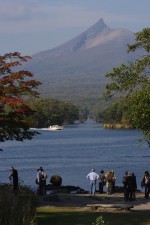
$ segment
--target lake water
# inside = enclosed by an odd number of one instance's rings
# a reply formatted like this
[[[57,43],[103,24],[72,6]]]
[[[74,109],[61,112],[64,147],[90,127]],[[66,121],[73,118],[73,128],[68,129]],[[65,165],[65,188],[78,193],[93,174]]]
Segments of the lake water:
[[[109,170],[114,170],[117,178],[116,185],[122,185],[122,177],[127,169],[128,170],[135,173],[137,177],[138,187],[140,190],[140,182],[145,170],[150,170],[150,150],[146,143],[139,146],[138,137],[140,137],[139,133],[134,130],[111,130],[102,128],[100,124],[90,122],[88,123],[66,127],[61,131],[52,131],[42,130],[40,135],[36,136],[30,141],[19,142],[15,141],[8,141],[1,144],[0,148],[4,148],[4,152],[0,152],[0,169],[1,175],[0,182],[9,183],[8,177],[10,173],[10,166],[16,167],[18,171],[20,179],[24,184],[29,185],[34,188],[36,186],[34,182],[35,180],[37,168],[43,166],[48,175],[48,182],[52,175],[56,174],[61,176],[63,181],[63,185],[72,185],[79,186],[85,190],[89,190],[89,184],[85,177],[91,168],[95,168],[98,173],[103,168],[105,172]]]

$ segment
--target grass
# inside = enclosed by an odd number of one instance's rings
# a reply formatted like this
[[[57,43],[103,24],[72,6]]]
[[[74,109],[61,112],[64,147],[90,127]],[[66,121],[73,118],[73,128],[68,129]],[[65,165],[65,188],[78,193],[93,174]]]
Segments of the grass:
[[[150,225],[150,213],[148,212],[136,212],[118,213],[90,212],[74,212],[68,209],[67,210],[63,210],[59,208],[57,209],[56,209],[41,208],[37,210],[38,220],[38,225],[92,225],[99,216],[103,216],[105,222],[108,222],[109,225]]]

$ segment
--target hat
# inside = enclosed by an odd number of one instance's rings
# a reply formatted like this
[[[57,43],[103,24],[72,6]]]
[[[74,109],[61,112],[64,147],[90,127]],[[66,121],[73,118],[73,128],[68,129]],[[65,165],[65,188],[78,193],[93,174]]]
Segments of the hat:
[[[43,167],[40,167],[39,170],[43,171]]]
[[[92,167],[91,172],[95,172],[95,169],[93,168]]]
[[[144,174],[149,175],[149,172],[147,171],[144,172],[146,173]]]

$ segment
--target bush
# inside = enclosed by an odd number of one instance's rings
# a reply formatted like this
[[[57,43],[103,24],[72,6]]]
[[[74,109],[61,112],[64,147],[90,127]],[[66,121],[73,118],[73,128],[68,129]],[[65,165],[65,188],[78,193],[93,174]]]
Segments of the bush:
[[[62,178],[61,177],[57,175],[53,175],[52,177],[51,175],[50,183],[54,185],[55,186],[61,186],[62,182]]]
[[[92,223],[92,225],[109,225],[109,223],[104,220],[103,216],[99,216],[98,219],[97,217],[95,223]]]
[[[18,191],[16,192],[13,191],[10,185],[0,185],[0,225],[36,225],[36,197],[33,191],[29,188],[24,186],[20,187]]]

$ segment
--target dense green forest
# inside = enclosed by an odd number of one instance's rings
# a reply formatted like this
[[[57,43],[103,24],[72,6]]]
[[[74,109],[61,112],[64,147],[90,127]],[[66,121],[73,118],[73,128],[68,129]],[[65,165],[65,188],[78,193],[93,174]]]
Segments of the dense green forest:
[[[129,114],[130,114],[128,104],[126,102],[122,101],[122,102],[113,103],[113,104],[103,111],[98,113],[97,118],[97,122],[110,123],[114,124],[116,123],[125,124],[129,124],[133,126],[133,122],[130,117]]]
[[[34,99],[27,100],[29,105],[35,112],[30,118],[32,122],[32,127],[42,128],[57,124],[59,125],[66,124],[72,124],[76,121],[79,120],[80,116],[79,109],[74,105],[72,103],[60,101],[55,99],[48,99],[40,98],[36,100]],[[84,116],[83,112],[81,116],[84,117]]]

